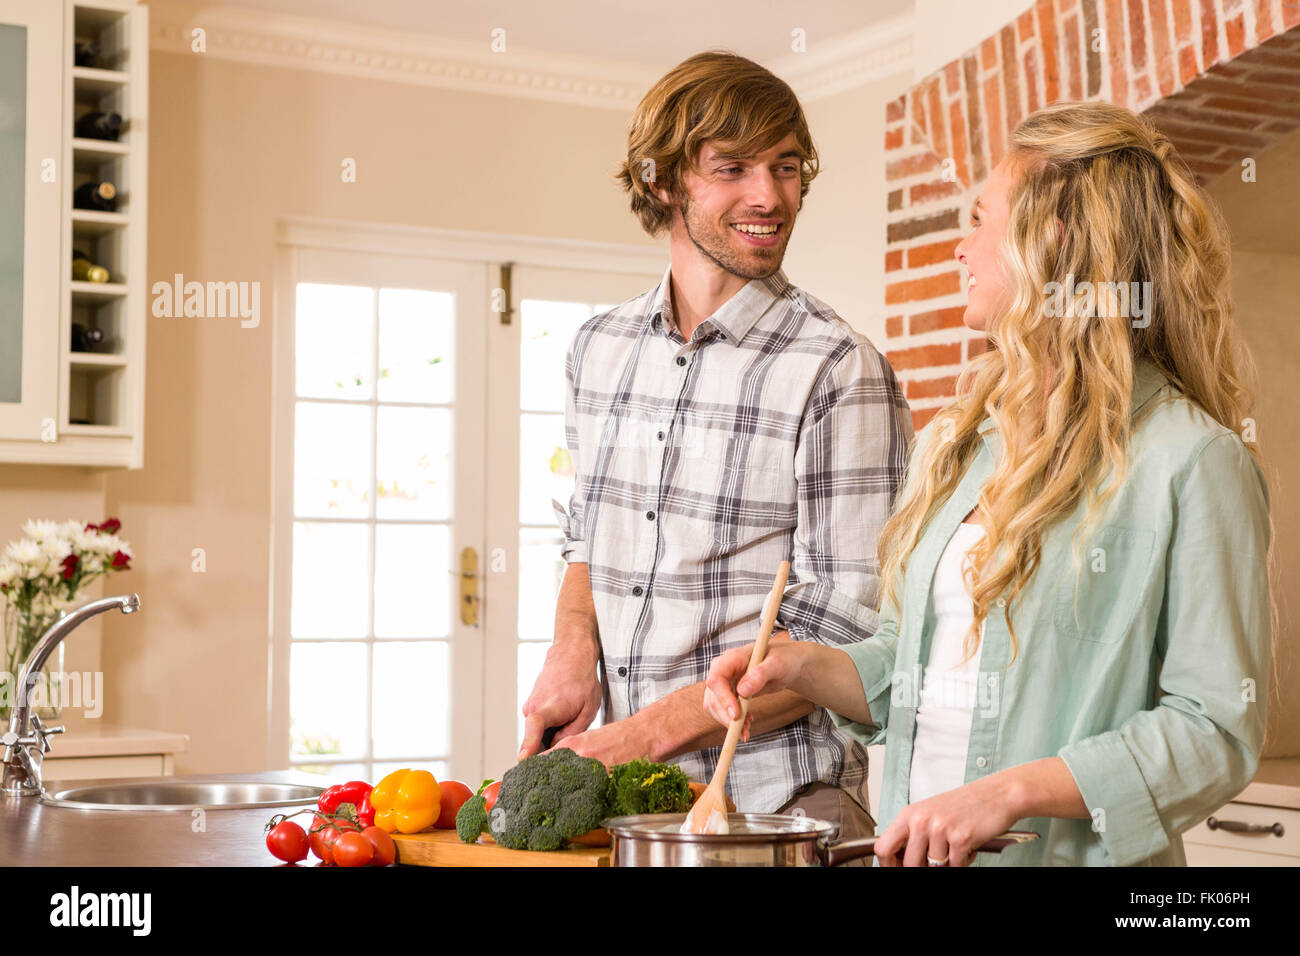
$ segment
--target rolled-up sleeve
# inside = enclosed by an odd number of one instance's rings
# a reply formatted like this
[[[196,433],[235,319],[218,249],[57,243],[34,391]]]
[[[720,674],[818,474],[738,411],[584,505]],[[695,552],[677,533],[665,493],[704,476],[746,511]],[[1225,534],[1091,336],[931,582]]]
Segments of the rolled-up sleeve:
[[[588,548],[584,524],[585,506],[584,487],[585,461],[580,449],[580,434],[576,399],[577,367],[577,336],[567,349],[566,360],[565,409],[565,428],[566,444],[573,468],[574,485],[567,511],[561,503],[552,498],[552,505],[565,540],[561,548],[561,555],[567,563],[586,563],[588,559]]]
[[[878,577],[876,543],[904,476],[912,430],[909,411],[891,367],[865,339],[858,339],[818,380],[806,405],[795,455],[797,523],[794,533],[790,577],[775,625],[790,632],[793,639],[841,646],[859,641],[876,632]]]
[[[1205,441],[1175,492],[1176,515],[1168,549],[1161,621],[1156,638],[1156,652],[1161,659],[1157,706],[1134,714],[1114,730],[1068,744],[1058,752],[1073,776],[1111,860],[1117,865],[1136,864],[1168,847],[1171,839],[1235,796],[1251,781],[1257,768],[1264,734],[1269,680],[1271,622],[1267,558],[1270,533],[1268,491],[1261,472],[1235,433],[1223,433]]]
[[[843,731],[865,746],[881,743],[885,738],[892,692],[892,681],[895,665],[898,630],[898,614],[896,606],[890,601],[880,612],[877,630],[870,638],[840,647],[853,661],[866,696],[872,723],[864,724],[829,710],[827,712],[835,727]]]

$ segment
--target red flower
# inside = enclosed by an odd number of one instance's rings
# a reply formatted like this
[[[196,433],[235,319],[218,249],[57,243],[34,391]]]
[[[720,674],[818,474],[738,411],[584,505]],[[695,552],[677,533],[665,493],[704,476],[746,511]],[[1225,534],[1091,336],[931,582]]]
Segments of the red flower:
[[[78,556],[74,554],[70,554],[62,560],[63,573],[62,576],[65,580],[70,580],[75,576],[80,560]]]
[[[109,534],[115,534],[121,529],[121,522],[115,518],[109,518],[99,526],[99,531]]]
[[[91,532],[98,532],[101,528],[93,523],[88,523],[85,527],[84,531]]]
[[[113,554],[111,565],[112,569],[129,569],[129,562],[132,557],[119,550]]]

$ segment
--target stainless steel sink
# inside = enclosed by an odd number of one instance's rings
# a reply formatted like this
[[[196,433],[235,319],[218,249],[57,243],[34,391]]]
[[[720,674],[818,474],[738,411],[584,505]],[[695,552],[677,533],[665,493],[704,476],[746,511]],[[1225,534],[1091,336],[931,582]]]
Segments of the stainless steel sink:
[[[50,805],[86,810],[169,811],[266,808],[314,805],[324,788],[300,784],[229,781],[187,781],[165,778],[156,780],[121,781],[84,786],[56,786],[41,794],[41,801]]]

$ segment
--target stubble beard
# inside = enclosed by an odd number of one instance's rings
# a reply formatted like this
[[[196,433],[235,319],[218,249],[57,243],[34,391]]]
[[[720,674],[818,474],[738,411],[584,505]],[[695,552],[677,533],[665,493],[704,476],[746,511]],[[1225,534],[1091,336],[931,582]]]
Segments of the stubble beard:
[[[688,197],[683,197],[678,205],[687,235],[698,250],[707,258],[726,272],[748,280],[765,279],[780,270],[788,238],[788,234],[779,245],[768,248],[754,247],[753,257],[739,256],[730,245],[728,236],[721,235],[702,218],[692,223],[692,208]],[[785,219],[783,226],[788,228],[789,220]],[[731,229],[724,225],[723,230]]]

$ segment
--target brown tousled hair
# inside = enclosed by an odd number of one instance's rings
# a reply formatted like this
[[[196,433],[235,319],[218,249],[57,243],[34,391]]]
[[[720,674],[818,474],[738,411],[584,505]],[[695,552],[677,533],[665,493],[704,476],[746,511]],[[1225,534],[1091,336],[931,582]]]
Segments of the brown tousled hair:
[[[726,51],[710,51],[694,55],[669,71],[647,92],[636,109],[629,130],[627,160],[620,163],[615,178],[630,195],[631,209],[649,235],[657,236],[671,224],[673,206],[661,200],[653,190],[663,186],[674,199],[682,195],[681,173],[694,165],[704,142],[711,140],[722,142],[739,155],[752,155],[766,150],[793,132],[800,152],[800,205],[819,169],[818,158],[800,102],[787,84],[764,67],[748,59]]]

